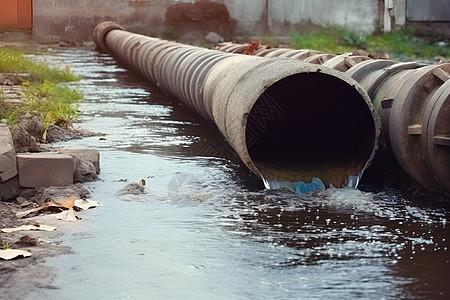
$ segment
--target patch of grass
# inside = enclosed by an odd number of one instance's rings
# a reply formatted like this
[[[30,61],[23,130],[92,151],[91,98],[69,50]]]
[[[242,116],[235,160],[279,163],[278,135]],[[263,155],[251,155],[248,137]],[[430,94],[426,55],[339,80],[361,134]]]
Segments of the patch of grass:
[[[177,40],[179,38],[179,34],[175,28],[173,27],[166,27],[164,33],[163,31],[162,36],[164,39],[171,40]]]
[[[341,42],[342,36],[342,32],[335,30],[327,30],[315,31],[309,34],[301,34],[297,32],[291,32],[291,47],[297,49],[308,49],[317,50],[328,53],[342,53],[351,51],[355,47]]]
[[[2,246],[1,244],[0,249],[5,250],[10,249],[10,244],[7,242],[2,241]]]
[[[21,92],[27,101],[21,105],[15,105],[8,107],[2,102],[4,97],[0,97],[0,105],[3,109],[0,110],[0,119],[10,126],[16,124],[20,116],[26,113],[30,113],[39,117],[44,125],[43,137],[45,138],[46,131],[51,124],[62,125],[70,125],[73,120],[79,113],[78,104],[84,97],[81,92],[66,85],[63,83],[82,79],[70,72],[70,67],[59,69],[50,67],[45,61],[41,63],[37,63],[26,57],[22,51],[0,48],[0,72],[11,73],[29,73],[34,75],[38,79],[37,82],[25,82],[21,88]]]
[[[406,55],[413,58],[430,58],[437,56],[450,57],[450,49],[446,43],[431,42],[416,36],[409,32],[400,30],[388,33],[367,35],[353,32],[348,30],[338,29],[324,29],[315,31],[309,34],[301,34],[297,32],[291,32],[291,39],[292,37],[291,47],[298,49],[310,49],[322,51],[328,53],[339,53],[351,52],[356,49],[363,49],[369,52],[376,53],[391,53],[399,55]]]
[[[379,51],[392,52],[416,58],[430,58],[436,56],[450,57],[450,47],[434,42],[423,39],[405,31],[395,31],[388,33],[368,36],[368,51]]]
[[[19,116],[28,112],[37,116],[43,121],[44,127],[43,137],[45,138],[46,132],[49,126],[55,124],[59,126],[66,126],[70,124],[79,113],[78,104],[83,98],[82,93],[63,84],[57,84],[47,80],[42,83],[24,83],[22,91],[27,100],[22,106],[15,106],[5,112],[4,117],[6,124],[11,126],[17,123]]]
[[[262,38],[261,41],[262,44],[271,45],[277,45],[278,43],[274,36],[270,33],[265,33]]]
[[[37,63],[26,57],[24,52],[20,50],[4,48],[5,47],[0,47],[0,73],[4,72],[15,73],[29,73],[35,76],[42,81],[47,80],[54,82],[67,82],[80,80],[79,76],[73,74],[70,70],[70,66],[67,66],[61,69],[50,67],[45,61],[43,62]]]

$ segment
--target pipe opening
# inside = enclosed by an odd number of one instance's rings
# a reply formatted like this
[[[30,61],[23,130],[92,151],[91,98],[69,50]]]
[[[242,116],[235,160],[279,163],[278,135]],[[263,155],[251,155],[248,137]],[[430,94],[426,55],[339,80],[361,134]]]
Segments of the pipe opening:
[[[246,144],[251,159],[265,180],[269,181],[273,180],[291,182],[312,182],[314,177],[319,178],[326,187],[334,186],[339,187],[345,186],[350,176],[356,176],[361,173],[372,154],[375,144],[376,127],[372,113],[364,99],[356,89],[344,80],[324,73],[300,73],[285,78],[272,85],[259,97],[247,118],[246,133]]]

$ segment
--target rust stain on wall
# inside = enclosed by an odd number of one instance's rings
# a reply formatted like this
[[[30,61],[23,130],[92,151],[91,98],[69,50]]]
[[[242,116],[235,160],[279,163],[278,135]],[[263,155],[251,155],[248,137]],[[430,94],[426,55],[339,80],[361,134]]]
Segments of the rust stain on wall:
[[[205,34],[211,31],[214,31],[227,39],[232,36],[232,31],[233,23],[227,8],[224,4],[206,1],[199,1],[201,2],[189,3],[177,3],[172,5],[167,8],[165,16],[166,26],[173,28],[180,33],[191,32],[197,32],[200,34]]]

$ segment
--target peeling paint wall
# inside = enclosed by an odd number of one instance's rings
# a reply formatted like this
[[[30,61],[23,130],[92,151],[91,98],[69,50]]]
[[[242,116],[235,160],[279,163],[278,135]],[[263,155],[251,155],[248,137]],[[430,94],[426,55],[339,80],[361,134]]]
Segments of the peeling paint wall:
[[[266,8],[266,0],[248,0],[244,1],[240,0],[224,0],[224,3],[228,8],[230,15],[236,22],[236,34],[241,35],[245,35],[264,34],[264,27],[267,26],[265,18]]]
[[[163,0],[144,0],[140,1],[120,0],[34,0],[33,11],[33,33],[35,37],[50,35],[58,36],[65,41],[73,41],[90,40],[93,28],[99,21],[106,20],[113,20],[121,24],[130,30],[137,31],[143,33],[150,34],[155,31],[164,24],[164,17],[165,11],[168,6],[177,1]]]
[[[437,23],[443,27],[448,27],[449,11],[449,0],[210,0],[208,1],[226,5],[233,24],[233,33],[242,36],[262,35],[268,33],[275,35],[287,35],[294,30],[307,30],[317,26],[338,26],[347,28],[354,31],[369,33],[379,30],[391,31],[412,23]],[[196,0],[33,0],[33,32],[35,37],[49,35],[57,36],[66,41],[90,40],[92,29],[98,21],[109,19],[119,23],[129,30],[145,34],[160,34],[166,30],[165,14],[168,7],[174,4],[182,2],[192,3]],[[192,26],[204,29],[206,35],[209,31],[216,31],[211,24],[202,26]],[[7,9],[6,3],[12,0],[0,0],[0,9]]]
[[[320,26],[335,26],[344,27],[354,31],[369,33],[375,31],[378,20],[378,5],[377,1],[363,0],[335,0],[331,1],[327,0],[299,0],[293,1],[285,0],[269,1],[269,19],[271,32],[289,32],[297,23],[298,25],[309,23]]]
[[[379,17],[377,1],[369,0],[294,0],[223,0],[224,4],[226,4],[233,19],[237,20],[237,26],[238,32],[250,34],[254,33],[262,34],[268,31],[276,35],[285,35],[294,30],[302,30],[306,26],[314,25],[323,27],[330,26],[336,26],[345,27],[358,32],[374,32],[377,28]]]
[[[269,32],[276,35],[287,35],[290,31],[302,29],[301,24],[310,23],[320,26],[343,26],[357,31],[370,32],[376,30],[378,19],[378,1],[370,0],[262,0],[218,0],[210,2],[225,4],[235,25],[234,30],[237,35],[259,35]],[[35,36],[55,35],[66,41],[90,40],[91,31],[97,22],[108,19],[118,22],[126,28],[130,30],[146,34],[157,34],[165,29],[165,14],[167,7],[173,4],[183,2],[195,2],[186,0],[48,0],[34,0],[34,11],[33,32]],[[212,27],[209,31],[215,31]]]

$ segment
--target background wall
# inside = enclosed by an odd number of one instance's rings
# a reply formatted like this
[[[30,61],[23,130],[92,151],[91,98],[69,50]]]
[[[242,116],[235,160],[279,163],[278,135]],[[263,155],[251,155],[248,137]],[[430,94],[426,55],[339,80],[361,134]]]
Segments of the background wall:
[[[309,0],[298,0],[296,1],[282,0],[270,1],[269,6],[269,25],[271,30],[275,32],[289,32],[292,28],[309,22],[310,23],[322,26],[339,26],[347,28],[354,31],[369,33],[377,30],[378,16],[378,5],[377,1],[363,0],[317,0],[313,1]]]
[[[267,33],[274,35],[288,35],[292,30],[303,31],[319,26],[341,26],[357,32],[371,33],[375,31],[390,31],[409,24],[404,16],[406,10],[411,20],[426,19],[438,15],[450,18],[450,0],[294,0],[204,0],[201,2],[211,2],[225,5],[231,18],[229,31],[234,35],[243,36],[263,35]],[[102,20],[113,20],[124,26],[128,30],[145,34],[157,35],[170,34],[176,35],[175,29],[166,27],[165,13],[168,7],[175,4],[195,2],[188,0],[33,0],[33,32],[35,37],[54,35],[65,41],[75,41],[90,40],[92,30],[96,23]],[[186,13],[184,17],[193,19],[187,21],[186,26],[180,25],[179,29],[187,28],[184,33],[196,31],[198,36],[205,36],[208,32],[217,30],[215,23],[196,19],[197,16],[190,16]],[[430,11],[429,16],[423,16],[423,11]],[[203,17],[207,19],[210,12],[206,12]],[[434,6],[437,2],[441,3],[438,9]]]
[[[147,33],[151,33],[154,27],[161,26],[164,22],[164,16],[166,8],[172,1],[153,1],[149,0],[143,1],[113,0],[34,0],[33,13],[34,17],[33,26],[33,33],[35,37],[50,35],[58,36],[65,41],[79,41],[91,39],[92,30],[99,21],[106,20],[113,20],[131,30],[137,30]]]

